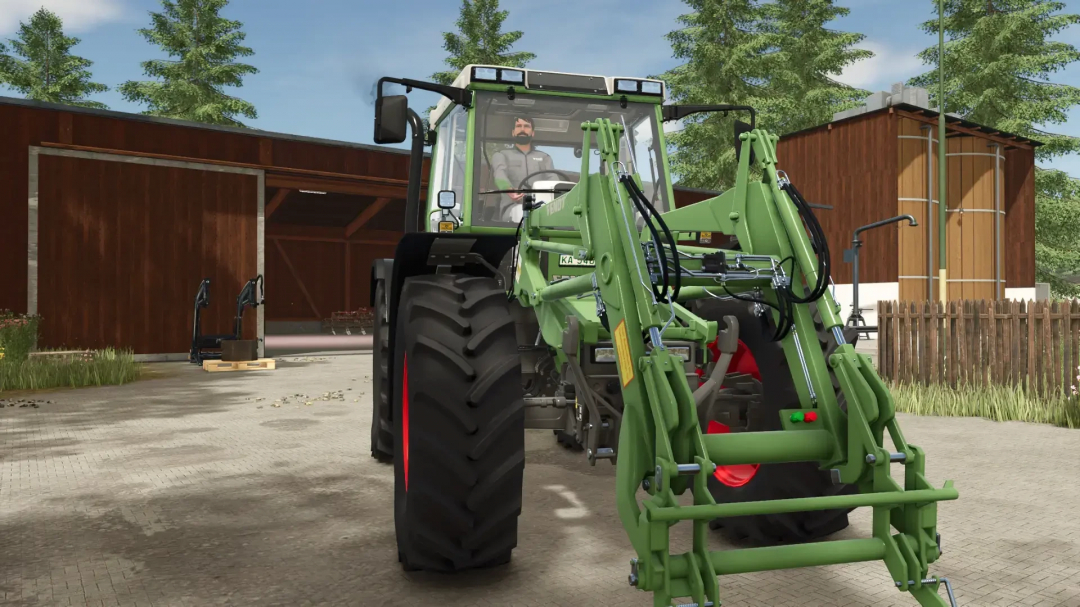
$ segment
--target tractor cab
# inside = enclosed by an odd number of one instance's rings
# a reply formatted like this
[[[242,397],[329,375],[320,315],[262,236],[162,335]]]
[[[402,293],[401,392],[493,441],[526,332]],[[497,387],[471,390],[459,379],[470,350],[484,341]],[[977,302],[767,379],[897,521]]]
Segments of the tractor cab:
[[[664,98],[664,83],[654,80],[610,78],[488,66],[467,66],[451,86],[471,91],[471,104],[458,104],[445,97],[428,116],[434,136],[426,222],[428,231],[437,231],[450,220],[455,231],[515,229],[522,218],[523,195],[532,194],[536,202],[549,202],[573,188],[580,179],[584,133],[580,125],[603,118],[626,128],[620,146],[620,160],[628,170],[640,174],[642,189],[659,213],[668,211],[673,196],[667,171],[660,108]],[[438,192],[453,192],[454,207],[440,210]],[[593,143],[592,154],[596,156],[599,148]]]

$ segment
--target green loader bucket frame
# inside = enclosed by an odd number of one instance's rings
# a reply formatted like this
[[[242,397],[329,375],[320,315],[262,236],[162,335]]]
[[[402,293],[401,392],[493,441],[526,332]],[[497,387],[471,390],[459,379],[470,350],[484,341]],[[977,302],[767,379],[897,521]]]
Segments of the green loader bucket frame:
[[[959,498],[951,480],[935,489],[925,477],[925,452],[905,440],[895,417],[893,397],[868,358],[844,340],[838,306],[826,288],[817,301],[791,304],[790,329],[781,342],[798,390],[800,408],[782,411],[782,431],[704,435],[682,361],[663,346],[663,340],[692,340],[703,346],[717,338],[718,322],[699,319],[681,304],[705,297],[744,297],[753,292],[778,309],[783,288],[802,299],[829,276],[819,276],[818,260],[785,177],[776,167],[776,136],[754,127],[739,134],[739,165],[735,187],[714,198],[660,215],[671,233],[716,232],[738,236],[740,251],[678,246],[679,296],[657,298],[653,288],[661,246],[633,226],[635,173],[627,173],[618,156],[623,127],[606,119],[584,123],[581,181],[564,196],[541,206],[526,201],[512,291],[522,305],[536,308],[544,341],[561,349],[565,317],[577,308],[565,302],[594,293],[604,326],[599,332],[615,344],[623,402],[616,477],[618,513],[638,557],[631,562],[629,584],[653,593],[655,606],[669,606],[675,598],[690,598],[697,607],[721,605],[718,575],[877,560],[883,560],[897,587],[925,606],[956,605],[947,579],[931,576],[929,568],[941,555],[936,502]],[[873,507],[873,534],[871,538],[715,551],[707,549],[708,521],[716,518],[858,507]],[[707,479],[717,466],[812,461],[831,471],[835,482],[857,486],[858,494],[808,498],[716,504],[707,488]],[[540,266],[543,253],[566,255],[594,264],[594,271],[549,284]],[[693,524],[693,550],[684,554],[669,553],[670,527],[684,520]],[[810,303],[814,303],[838,346],[828,357],[817,347]],[[606,171],[593,174],[589,167],[593,140]],[[847,410],[840,408],[829,372],[838,379]],[[890,475],[892,463],[903,464],[903,485]],[[678,498],[690,490],[694,505],[680,505]],[[882,446],[887,430],[896,451]],[[949,603],[939,593],[939,585],[946,585]],[[639,488],[645,488],[649,497],[639,502]],[[781,323],[778,310],[771,310],[774,322]],[[751,168],[763,176],[751,182]]]

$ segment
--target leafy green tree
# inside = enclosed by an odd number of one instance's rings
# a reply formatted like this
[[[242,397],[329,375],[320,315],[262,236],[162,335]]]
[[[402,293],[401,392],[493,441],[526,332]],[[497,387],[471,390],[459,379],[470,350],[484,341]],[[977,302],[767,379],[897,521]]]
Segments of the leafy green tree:
[[[64,36],[62,20],[55,14],[43,8],[33,14],[28,23],[21,23],[18,33],[18,39],[10,40],[12,49],[17,57],[10,55],[5,45],[0,44],[0,82],[34,100],[103,109],[107,108],[103,103],[87,100],[85,96],[109,90],[105,85],[92,82],[90,68],[93,62],[72,54],[70,49],[80,42],[79,38]]]
[[[1080,20],[1079,15],[1061,14],[1065,3],[1045,0],[946,0],[944,5],[946,110],[981,124],[1041,141],[1046,144],[1036,148],[1036,160],[1045,161],[1080,150],[1080,139],[1049,131],[1036,125],[1064,124],[1068,110],[1080,103],[1080,88],[1052,82],[1051,76],[1080,59],[1080,54],[1074,46],[1050,39]],[[1055,296],[1080,296],[1080,289],[1060,277],[1080,271],[1079,204],[1080,183],[1063,173],[1036,168],[1036,272],[1038,281],[1050,283]],[[933,105],[938,103],[938,49],[935,44],[918,55],[932,68],[911,80],[912,84],[929,89]],[[935,17],[922,25],[923,31],[938,36],[937,1],[933,3]]]
[[[225,86],[242,87],[244,75],[259,73],[255,67],[237,62],[237,58],[254,55],[253,49],[242,45],[245,35],[240,22],[222,17],[220,13],[229,0],[162,0],[163,13],[151,13],[152,27],[137,30],[148,41],[159,46],[172,59],[141,62],[145,74],[160,81],[128,81],[118,88],[126,100],[149,105],[144,114],[231,126],[245,126],[234,117],[238,114],[253,119],[257,118],[256,109],[251,103],[229,95],[224,90]]]
[[[763,126],[780,135],[820,125],[831,121],[835,113],[860,105],[871,92],[840,83],[836,79],[847,66],[874,56],[871,51],[854,48],[866,38],[861,34],[836,31],[827,27],[829,23],[850,13],[849,9],[836,6],[834,0],[778,0],[764,5],[763,38],[772,50],[769,55],[769,95],[763,100],[761,108]]]
[[[753,0],[684,0],[695,12],[678,18],[684,27],[667,35],[676,57],[687,61],[660,77],[668,82],[672,99],[680,103],[750,105],[756,109],[758,125],[779,135],[828,122],[835,113],[855,106],[870,93],[843,84],[835,80],[846,66],[874,55],[869,51],[854,48],[865,36],[827,29],[829,22],[848,14],[848,10],[834,5],[834,0],[776,0],[762,4]],[[733,185],[737,168],[733,130],[735,118],[747,122],[748,116],[705,115],[688,117],[681,131],[670,135],[672,169],[681,184],[693,187],[725,189]]]
[[[1036,169],[1036,215],[1035,219],[1036,253],[1036,281],[1049,283],[1051,290],[1056,296],[1071,297],[1080,297],[1080,287],[1067,279],[1080,269],[1080,181],[1071,177],[1062,171]]]
[[[523,37],[523,31],[502,32],[503,23],[510,12],[499,9],[499,0],[462,0],[461,12],[456,24],[460,33],[447,32],[443,34],[444,48],[450,55],[445,62],[452,69],[435,73],[430,77],[439,84],[450,85],[466,66],[472,64],[484,64],[514,67],[523,67],[537,55],[527,52],[514,52],[510,49]]]

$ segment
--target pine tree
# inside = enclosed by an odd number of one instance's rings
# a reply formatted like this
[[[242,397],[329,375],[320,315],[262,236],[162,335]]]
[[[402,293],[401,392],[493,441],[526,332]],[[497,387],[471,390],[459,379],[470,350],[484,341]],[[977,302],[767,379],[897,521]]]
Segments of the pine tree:
[[[105,104],[84,99],[88,95],[107,91],[108,87],[91,81],[91,61],[71,54],[71,49],[80,42],[79,38],[64,36],[62,20],[55,14],[43,8],[33,14],[28,23],[21,23],[17,40],[10,40],[12,49],[21,59],[10,55],[5,45],[0,44],[0,82],[21,93],[28,99],[102,109],[106,108]]]
[[[238,114],[253,119],[257,118],[256,108],[250,103],[224,93],[224,86],[241,87],[243,75],[259,73],[254,66],[236,62],[237,57],[254,55],[253,49],[240,45],[245,38],[241,23],[219,15],[229,0],[162,0],[163,13],[151,13],[152,28],[138,30],[143,37],[162,48],[173,60],[149,60],[141,64],[145,74],[160,81],[126,81],[119,89],[126,100],[149,105],[144,114],[231,126],[245,126],[234,118]]]
[[[687,62],[661,76],[668,84],[673,101],[689,104],[728,104],[751,105],[757,112],[757,125],[779,135],[829,122],[835,113],[856,105],[870,93],[842,84],[834,79],[848,65],[873,56],[871,52],[854,48],[865,36],[827,29],[829,22],[848,14],[848,10],[834,5],[834,0],[774,0],[765,4],[752,0],[684,0],[695,12],[678,18],[683,28],[667,35],[676,57]],[[672,169],[682,185],[723,190],[733,185],[737,168],[733,128],[736,118],[748,123],[748,116],[706,114],[688,117],[681,131],[668,136],[674,150],[671,156]]]
[[[757,106],[768,93],[768,43],[759,31],[764,11],[752,0],[684,0],[695,12],[680,16],[678,20],[683,27],[666,35],[676,57],[686,62],[658,77],[667,83],[671,101],[683,104],[735,104]],[[681,184],[690,187],[725,189],[733,184],[736,168],[733,128],[736,116],[711,113],[693,115],[683,120],[683,129],[667,136],[673,151],[670,157],[671,170]],[[745,122],[747,116],[737,116]]]
[[[522,38],[524,32],[518,31],[502,33],[502,25],[509,13],[505,10],[499,11],[499,0],[462,0],[461,12],[456,24],[460,33],[444,32],[444,49],[450,54],[445,63],[454,69],[435,73],[430,77],[439,84],[450,85],[465,66],[473,64],[501,65],[511,67],[523,67],[537,56],[533,53],[525,52],[512,52],[510,48]]]
[[[1052,75],[1080,59],[1080,54],[1074,46],[1049,39],[1080,20],[1079,15],[1061,14],[1065,3],[1045,0],[946,0],[944,5],[945,57],[945,110],[982,125],[1032,138],[1046,144],[1035,149],[1036,159],[1044,162],[1080,150],[1080,139],[1047,131],[1035,125],[1064,124],[1068,110],[1080,103],[1080,88],[1051,82]],[[1036,280],[1050,283],[1054,294],[1061,296],[1079,296],[1080,288],[1060,277],[1080,271],[1079,241],[1080,227],[1076,220],[1080,205],[1080,183],[1063,172],[1036,168]],[[931,69],[911,80],[913,85],[929,88],[932,104],[938,105],[938,49],[935,44],[918,55]],[[938,36],[937,4],[934,0],[934,18],[924,23],[921,29]]]
[[[432,80],[442,85],[450,85],[467,65],[476,64],[497,65],[522,68],[537,56],[531,52],[512,52],[510,48],[522,38],[524,32],[518,31],[502,33],[503,24],[509,13],[505,10],[499,11],[499,0],[462,0],[461,12],[455,24],[460,33],[443,32],[444,49],[450,54],[444,63],[452,69],[438,72],[431,76]],[[436,106],[427,109],[428,116]],[[428,121],[426,115],[423,120],[426,126]]]
[[[875,55],[870,51],[854,47],[865,39],[863,34],[841,32],[829,29],[829,23],[850,13],[849,9],[836,6],[834,0],[777,0],[764,6],[763,38],[772,50],[769,55],[770,75],[769,94],[760,107],[763,127],[778,134],[788,133],[820,125],[831,121],[835,113],[860,105],[870,92],[846,85],[835,80],[847,66]]]
[[[1064,3],[1045,0],[946,0],[944,24],[946,41],[944,70],[945,78],[946,112],[958,114],[974,122],[1038,140],[1046,144],[1037,149],[1037,158],[1045,160],[1067,153],[1080,151],[1080,139],[1037,129],[1036,124],[1059,124],[1066,121],[1068,109],[1080,103],[1080,88],[1050,82],[1051,75],[1080,59],[1080,54],[1074,46],[1049,39],[1080,20],[1080,16],[1057,14],[1066,7]],[[932,105],[938,105],[938,48],[936,44],[918,55],[931,69],[911,80],[911,84],[929,89]],[[937,1],[933,0],[935,17],[921,25],[925,32],[938,36]]]

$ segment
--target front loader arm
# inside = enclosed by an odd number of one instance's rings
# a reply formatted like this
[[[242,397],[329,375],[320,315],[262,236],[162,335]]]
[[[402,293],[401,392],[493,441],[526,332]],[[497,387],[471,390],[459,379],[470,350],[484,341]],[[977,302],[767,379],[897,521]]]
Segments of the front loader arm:
[[[634,224],[635,207],[617,156],[622,127],[603,119],[583,126],[582,180],[571,192],[542,207],[525,209],[514,292],[523,305],[541,308],[539,315],[551,319],[556,301],[595,294],[596,315],[613,341],[623,401],[616,479],[618,513],[638,557],[632,563],[630,584],[653,593],[655,606],[669,606],[674,598],[689,597],[699,606],[720,605],[717,575],[883,559],[899,589],[911,592],[921,605],[947,606],[937,592],[939,580],[929,576],[929,565],[941,555],[936,540],[936,502],[959,497],[951,482],[935,490],[924,476],[924,452],[904,441],[894,417],[892,396],[868,359],[844,341],[835,303],[827,289],[816,302],[827,329],[831,329],[838,346],[827,360],[817,345],[809,302],[790,305],[791,326],[781,342],[797,387],[801,408],[781,412],[784,431],[704,435],[698,421],[694,397],[680,361],[662,345],[675,335],[702,343],[716,336],[716,325],[699,319],[676,303],[659,301],[653,289],[658,265]],[[798,212],[776,172],[775,136],[755,129],[743,135],[736,187],[723,195],[662,215],[672,232],[714,231],[738,235],[742,251],[726,251],[718,272],[715,252],[683,247],[676,261],[683,270],[681,299],[757,293],[763,301],[784,310],[785,298],[804,298],[820,281],[818,260]],[[713,552],[707,548],[708,521],[716,517],[873,506],[873,538]],[[717,465],[813,461],[833,470],[838,481],[858,486],[860,494],[717,505],[707,488],[707,479]],[[596,263],[593,272],[548,285],[540,269],[540,253],[569,255]],[[669,554],[669,528],[682,520],[693,524],[693,550],[682,555]],[[580,240],[571,244],[544,241],[545,230],[559,225],[576,227]],[[590,144],[595,136],[605,174],[589,174]],[[556,324],[543,331],[544,340],[557,350],[563,347]],[[831,384],[830,368],[839,381],[848,409],[841,410]],[[902,487],[889,475],[891,462],[902,462],[906,472]],[[764,180],[749,182],[751,151]],[[818,412],[821,423],[801,423],[803,410]],[[694,505],[681,507],[676,499],[690,489]],[[897,452],[883,448],[884,432],[888,431]],[[637,494],[643,486],[650,496],[639,502]]]

